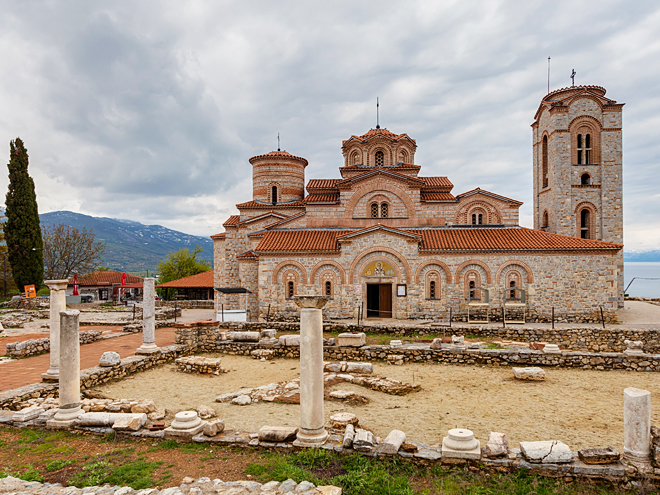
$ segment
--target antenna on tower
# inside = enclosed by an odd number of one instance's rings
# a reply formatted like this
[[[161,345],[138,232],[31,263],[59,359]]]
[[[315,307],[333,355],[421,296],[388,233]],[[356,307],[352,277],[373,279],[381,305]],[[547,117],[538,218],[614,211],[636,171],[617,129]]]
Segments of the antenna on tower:
[[[548,76],[547,81],[548,91],[548,95],[550,92],[550,65],[551,57],[548,57]]]
[[[378,129],[380,128],[379,121],[379,99],[377,96],[377,124],[376,128]]]
[[[575,86],[575,82],[574,80],[576,73],[576,72],[573,68],[572,71],[570,78],[571,76],[572,81],[572,85],[573,87]]]
[[[277,151],[281,151],[280,148],[280,136],[279,131],[277,136],[278,142],[278,146]]]

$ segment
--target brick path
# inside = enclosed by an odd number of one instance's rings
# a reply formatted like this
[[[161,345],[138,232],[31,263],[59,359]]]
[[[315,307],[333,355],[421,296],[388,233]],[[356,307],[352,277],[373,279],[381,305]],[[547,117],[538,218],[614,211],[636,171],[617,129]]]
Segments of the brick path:
[[[50,357],[47,353],[42,355],[18,360],[0,365],[0,392],[16,388],[41,381],[41,374],[49,369]],[[142,344],[142,333],[138,333],[129,335],[107,339],[97,342],[80,346],[81,358],[81,369],[89,368],[97,365],[102,354],[107,351],[116,351],[123,358],[134,355],[135,350]],[[175,343],[175,334],[173,328],[161,328],[156,330],[156,345],[161,346],[167,346]],[[22,335],[18,341],[27,340],[26,335]],[[81,329],[90,329],[90,327],[82,327]],[[100,327],[107,330],[109,327]]]

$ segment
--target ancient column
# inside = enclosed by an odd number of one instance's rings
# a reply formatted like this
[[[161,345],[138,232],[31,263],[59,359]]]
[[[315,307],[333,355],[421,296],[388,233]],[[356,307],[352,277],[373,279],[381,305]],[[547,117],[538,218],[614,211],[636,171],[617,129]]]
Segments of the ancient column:
[[[624,390],[624,459],[639,468],[646,469],[651,467],[650,462],[651,458],[650,447],[651,407],[651,395],[649,391],[631,387]]]
[[[300,323],[300,385],[301,425],[294,445],[306,447],[321,447],[329,435],[324,427],[324,388],[323,365],[323,322],[321,309],[325,306],[329,298],[325,296],[294,296],[295,303],[301,308]]]
[[[66,289],[68,284],[68,280],[48,280],[43,282],[50,290],[50,359],[50,367],[46,372],[41,375],[43,381],[57,381],[59,377],[60,345],[60,312],[66,310]]]
[[[160,348],[156,346],[155,341],[155,279],[151,277],[146,277],[143,282],[143,344],[136,350],[136,354],[150,354],[160,352]]]
[[[59,383],[59,408],[53,419],[47,422],[47,426],[55,428],[67,428],[77,421],[82,412],[80,405],[80,354],[79,331],[79,310],[65,310],[60,312],[60,344]]]

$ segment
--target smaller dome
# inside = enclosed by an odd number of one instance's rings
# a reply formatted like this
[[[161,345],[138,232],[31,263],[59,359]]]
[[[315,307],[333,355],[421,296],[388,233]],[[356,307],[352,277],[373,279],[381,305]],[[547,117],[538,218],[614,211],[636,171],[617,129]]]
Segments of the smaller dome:
[[[303,162],[305,167],[308,165],[308,161],[304,158],[297,156],[291,154],[286,151],[272,151],[265,154],[255,156],[249,159],[250,163],[261,160],[266,159],[282,159],[297,160]]]

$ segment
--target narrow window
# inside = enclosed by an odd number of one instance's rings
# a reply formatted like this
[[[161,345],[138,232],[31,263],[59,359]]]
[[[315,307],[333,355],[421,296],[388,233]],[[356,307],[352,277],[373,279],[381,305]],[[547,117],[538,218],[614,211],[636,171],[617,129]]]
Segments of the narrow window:
[[[585,143],[584,150],[585,163],[587,164],[591,163],[591,151],[590,134],[586,134],[584,139]]]
[[[584,239],[589,239],[590,237],[589,233],[590,221],[590,211],[586,208],[580,211],[580,237]]]
[[[326,281],[325,284],[325,295],[327,296],[331,296],[332,294],[332,286],[331,281]]]
[[[294,283],[293,281],[289,281],[287,284],[287,296],[288,298],[292,298],[294,295]]]
[[[372,203],[371,206],[371,217],[374,218],[378,218],[378,212],[379,208],[377,203]]]
[[[375,164],[377,167],[381,167],[384,166],[384,153],[381,151],[377,151],[375,154]]]
[[[469,284],[469,296],[470,300],[472,300],[476,299],[475,294],[476,293],[475,288],[475,281],[470,281]]]
[[[278,192],[277,190],[277,186],[272,186],[271,197],[271,201],[273,204],[277,203],[277,196]]]
[[[581,175],[581,185],[589,185],[591,184],[590,175],[586,173]]]
[[[514,289],[510,290],[509,298],[511,299],[515,299],[516,297],[516,291],[517,290]],[[514,280],[511,280],[509,285],[511,288],[515,288],[516,286],[516,284]]]
[[[436,283],[435,281],[431,281],[429,285],[429,295],[430,299],[436,299]]]
[[[577,164],[589,164],[591,160],[591,141],[590,134],[577,134]]]
[[[381,206],[381,217],[384,218],[388,218],[388,205],[387,203],[383,203]]]
[[[542,147],[542,187],[544,188],[548,187],[548,141],[547,136],[543,136]]]
[[[543,213],[542,224],[542,228],[547,228],[549,225],[549,216],[547,211],[546,209]]]
[[[472,214],[472,225],[482,225],[483,223],[483,214],[478,214],[474,213],[476,214]]]
[[[582,138],[582,134],[578,134],[577,137],[577,163],[579,164],[583,164],[583,154],[582,144],[583,140]]]

